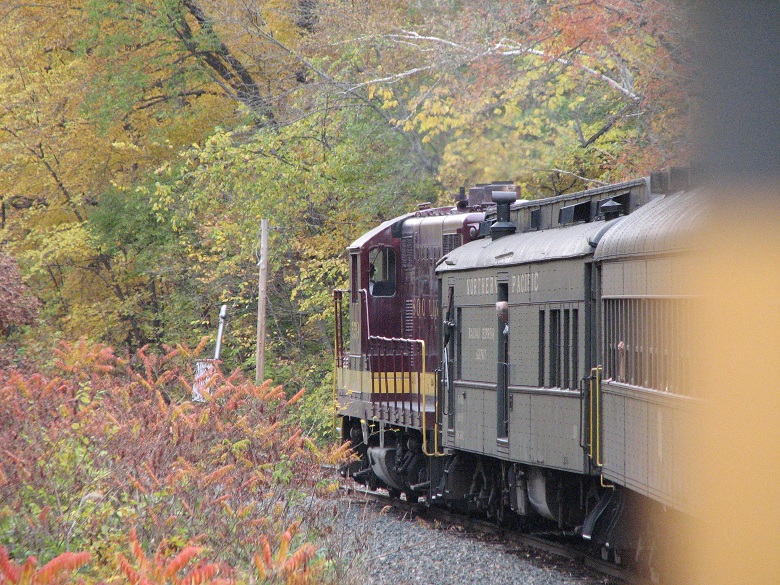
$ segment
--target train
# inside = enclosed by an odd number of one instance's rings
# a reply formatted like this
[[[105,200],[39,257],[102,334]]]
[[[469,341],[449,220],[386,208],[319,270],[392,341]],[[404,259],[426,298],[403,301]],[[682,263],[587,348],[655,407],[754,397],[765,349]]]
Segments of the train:
[[[690,307],[696,301],[689,280],[696,230],[703,220],[705,206],[700,192],[691,186],[690,169],[673,168],[642,178],[544,199],[523,199],[513,183],[499,182],[459,190],[454,205],[435,208],[426,203],[365,233],[348,247],[350,288],[335,290],[335,382],[342,441],[351,443],[355,458],[341,472],[359,483],[411,501],[438,504],[516,524],[523,530],[554,530],[579,536],[605,558],[624,565],[627,558],[651,564],[664,544],[653,523],[686,517],[692,507],[688,466],[680,447],[692,431],[690,421],[701,399],[691,375]]]

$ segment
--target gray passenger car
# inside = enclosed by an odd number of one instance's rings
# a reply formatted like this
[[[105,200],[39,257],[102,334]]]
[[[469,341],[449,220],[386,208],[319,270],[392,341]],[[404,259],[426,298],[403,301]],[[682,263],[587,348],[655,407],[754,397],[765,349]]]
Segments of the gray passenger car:
[[[442,407],[442,443],[454,457],[442,483],[442,498],[464,487],[447,485],[448,475],[471,475],[471,485],[504,485],[513,511],[525,516],[537,514],[578,530],[587,538],[624,550],[635,547],[642,534],[638,510],[659,504],[687,511],[686,467],[677,451],[696,401],[689,379],[689,348],[685,342],[691,288],[687,280],[693,233],[703,208],[695,192],[680,189],[679,176],[661,175],[655,181],[641,180],[549,200],[516,202],[502,212],[501,193],[494,225],[514,225],[449,252],[438,265],[443,320]]]

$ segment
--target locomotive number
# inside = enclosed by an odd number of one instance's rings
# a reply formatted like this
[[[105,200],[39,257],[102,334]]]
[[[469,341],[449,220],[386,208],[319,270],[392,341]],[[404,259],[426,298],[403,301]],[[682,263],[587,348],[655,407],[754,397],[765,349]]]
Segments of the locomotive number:
[[[426,298],[417,298],[413,300],[414,316],[417,317],[429,317],[433,318],[438,316],[438,307],[436,299]]]

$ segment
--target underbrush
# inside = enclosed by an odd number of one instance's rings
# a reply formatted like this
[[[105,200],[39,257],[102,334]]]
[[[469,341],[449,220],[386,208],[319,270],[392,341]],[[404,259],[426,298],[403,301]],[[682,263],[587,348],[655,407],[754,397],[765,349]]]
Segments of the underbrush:
[[[84,343],[61,344],[56,355],[57,376],[0,371],[0,544],[0,583],[61,583],[75,573],[87,583],[108,582],[194,584],[227,580],[236,582],[325,583],[341,580],[341,559],[332,557],[324,543],[332,530],[332,504],[327,497],[338,487],[332,472],[325,471],[344,456],[343,449],[320,449],[289,421],[303,392],[289,398],[270,382],[257,386],[238,373],[211,378],[204,403],[191,402],[193,364],[200,348],[177,347],[162,357],[140,351],[129,361],[118,358],[108,347]]]

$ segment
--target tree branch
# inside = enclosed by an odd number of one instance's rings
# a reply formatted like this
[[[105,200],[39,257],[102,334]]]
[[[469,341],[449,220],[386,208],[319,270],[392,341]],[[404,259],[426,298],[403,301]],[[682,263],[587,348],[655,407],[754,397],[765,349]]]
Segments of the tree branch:
[[[275,114],[268,99],[262,93],[257,82],[243,64],[219,38],[214,30],[210,20],[195,0],[183,0],[182,5],[191,16],[195,19],[205,36],[213,42],[216,49],[204,51],[200,49],[191,28],[187,22],[186,16],[182,15],[178,23],[173,21],[173,16],[168,16],[174,31],[187,49],[197,59],[204,62],[212,73],[215,80],[229,96],[265,118],[267,125],[276,126]]]
[[[400,34],[385,35],[388,39],[396,41],[422,41],[434,43],[456,49],[470,55],[472,60],[493,55],[507,56],[535,55],[548,61],[579,69],[605,83],[609,86],[633,101],[640,101],[641,97],[628,87],[609,76],[570,57],[556,56],[541,50],[530,47],[526,45],[511,42],[504,38],[494,45],[478,51],[471,47],[439,37],[427,35],[422,35],[413,31],[402,30]]]

